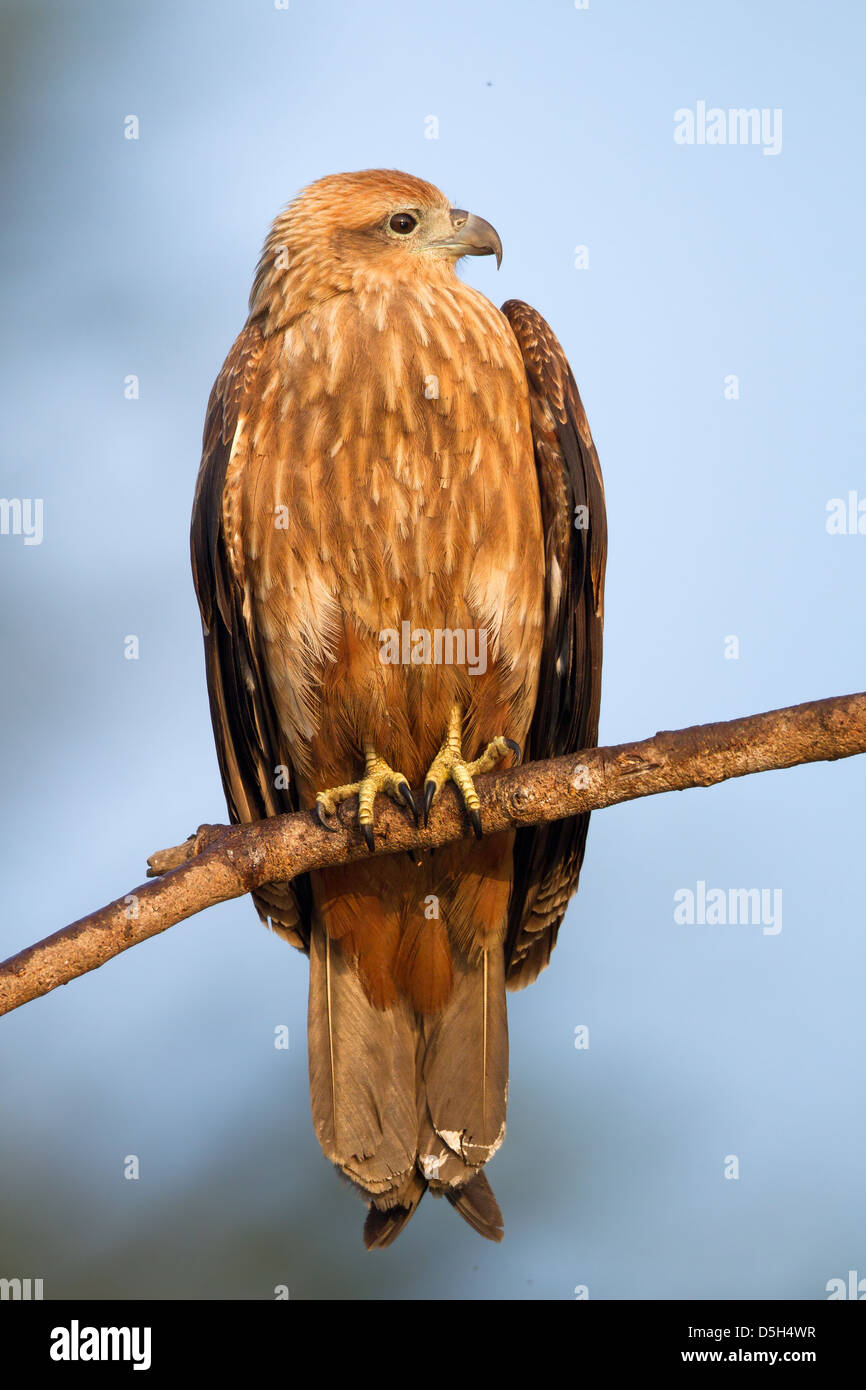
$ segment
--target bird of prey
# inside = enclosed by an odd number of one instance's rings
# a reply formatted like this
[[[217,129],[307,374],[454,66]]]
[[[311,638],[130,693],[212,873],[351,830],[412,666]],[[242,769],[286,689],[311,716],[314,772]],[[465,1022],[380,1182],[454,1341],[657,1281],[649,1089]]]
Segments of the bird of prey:
[[[401,1232],[427,1189],[445,1197],[480,1235],[501,1240],[503,1220],[483,1169],[504,1137],[507,1088],[506,989],[526,986],[546,966],[583,860],[588,816],[484,837],[474,776],[520,757],[544,759],[596,744],[599,708],[606,528],[602,476],[578,390],[560,344],[537,311],[515,299],[499,308],[456,276],[458,259],[503,251],[495,229],[419,178],[390,169],[324,177],[304,190],[275,220],[257,266],[246,321],[215,383],[208,406],[192,522],[192,565],[203,625],[211,713],[225,794],[234,823],[307,809],[333,829],[341,802],[358,795],[358,828],[374,844],[377,794],[387,794],[416,816],[426,815],[448,780],[454,783],[476,835],[438,850],[363,859],[264,887],[253,895],[260,916],[310,957],[309,1074],[314,1125],[324,1153],[368,1198],[365,1245],[384,1248]]]

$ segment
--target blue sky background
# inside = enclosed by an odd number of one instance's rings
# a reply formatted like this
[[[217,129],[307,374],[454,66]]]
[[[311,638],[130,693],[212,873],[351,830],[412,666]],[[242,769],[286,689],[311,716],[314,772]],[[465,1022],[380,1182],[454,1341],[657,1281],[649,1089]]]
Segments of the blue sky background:
[[[257,253],[271,218],[303,184],[327,172],[382,165],[418,173],[497,226],[506,256],[467,264],[466,276],[493,299],[526,298],[548,318],[571,357],[606,474],[610,532],[602,741],[613,742],[863,688],[865,535],[828,535],[827,501],[865,490],[863,412],[862,8],[856,3],[574,3],[311,3],[53,4],[1,5],[3,433],[0,496],[44,498],[43,544],[2,535],[3,957],[139,884],[148,854],[225,815],[211,733],[186,539],[206,395],[241,322]],[[482,1243],[443,1203],[427,1202],[389,1253],[368,1257],[359,1240],[364,1208],[320,1156],[308,1115],[305,1041],[306,962],[260,926],[247,899],[202,914],[4,1020],[0,1032],[0,1277],[43,1277],[46,1296],[271,1298],[282,1283],[294,1298],[567,1299],[583,1284],[592,1298],[823,1298],[827,1280],[865,1269],[863,802],[866,763],[852,759],[619,806],[594,817],[583,880],[548,973],[511,1003],[512,1075],[508,1141],[488,1171],[507,1220],[503,1246]],[[674,111],[697,105],[782,109],[782,149],[674,144]],[[783,927],[676,925],[674,892],[697,884],[783,890]],[[127,1154],[140,1156],[140,1180],[123,1180]],[[140,400],[123,399],[127,374],[140,376]],[[123,139],[126,115],[139,116],[140,140]],[[288,1053],[272,1046],[277,1025],[290,1027]],[[574,1049],[576,1026],[590,1027],[590,1050]],[[123,658],[128,634],[139,636],[140,659]],[[739,1157],[740,1179],[724,1178],[726,1156]],[[724,399],[728,375],[739,377],[739,400]],[[575,269],[575,246],[589,247],[589,268]]]

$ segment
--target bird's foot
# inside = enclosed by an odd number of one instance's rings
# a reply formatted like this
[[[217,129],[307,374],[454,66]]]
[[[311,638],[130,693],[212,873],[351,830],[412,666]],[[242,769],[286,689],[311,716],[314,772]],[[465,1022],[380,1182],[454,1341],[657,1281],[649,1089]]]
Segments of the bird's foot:
[[[478,795],[475,788],[473,778],[492,769],[505,757],[511,754],[515,757],[515,765],[520,764],[521,748],[514,740],[501,735],[493,738],[479,758],[467,762],[462,755],[462,710],[458,704],[450,710],[448,733],[426,776],[424,788],[424,821],[426,826],[431,808],[435,803],[444,784],[449,780],[453,781],[461,796],[476,837],[481,839],[482,833]]]
[[[336,818],[338,805],[356,794],[359,800],[358,822],[369,850],[374,851],[374,803],[377,793],[387,793],[395,801],[409,808],[417,824],[418,814],[410,787],[404,775],[393,770],[376,752],[372,745],[365,744],[365,771],[361,781],[317,792],[315,808],[317,818],[323,829],[336,832],[337,824],[331,824],[328,818]]]

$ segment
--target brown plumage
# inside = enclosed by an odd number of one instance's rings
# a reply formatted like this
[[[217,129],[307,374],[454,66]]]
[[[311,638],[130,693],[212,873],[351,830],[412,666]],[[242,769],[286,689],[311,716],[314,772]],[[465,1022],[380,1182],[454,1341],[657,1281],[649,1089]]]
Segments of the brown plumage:
[[[362,793],[359,818],[368,842],[374,833],[373,794],[429,785],[428,800],[452,776],[475,823],[471,774],[498,762],[514,743],[535,760],[590,746],[597,739],[606,530],[602,481],[585,414],[563,351],[541,316],[517,300],[498,308],[455,275],[459,256],[502,251],[490,224],[453,208],[438,189],[404,173],[376,170],[322,179],[303,192],[273,224],[255,276],[248,319],[213,387],[191,528],[193,568],[202,617],[212,717],[225,792],[233,821],[246,821],[317,805],[323,824],[356,783]],[[502,1239],[502,1219],[482,1168],[504,1136],[507,1080],[506,988],[527,985],[547,963],[583,858],[588,816],[410,857],[380,857],[269,886],[254,896],[260,915],[310,956],[309,1057],[313,1119],[324,1152],[370,1199],[365,1243],[385,1247],[399,1233],[429,1186],[487,1238]],[[396,656],[387,644],[408,631],[415,648]]]

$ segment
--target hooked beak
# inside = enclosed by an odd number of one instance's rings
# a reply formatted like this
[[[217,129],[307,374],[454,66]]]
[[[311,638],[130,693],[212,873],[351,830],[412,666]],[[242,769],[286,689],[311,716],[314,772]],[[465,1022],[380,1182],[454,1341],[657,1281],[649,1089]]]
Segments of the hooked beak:
[[[450,219],[454,230],[451,236],[429,245],[453,253],[456,259],[466,254],[475,256],[495,254],[498,269],[502,258],[502,243],[496,231],[486,220],[461,209],[450,209]]]

